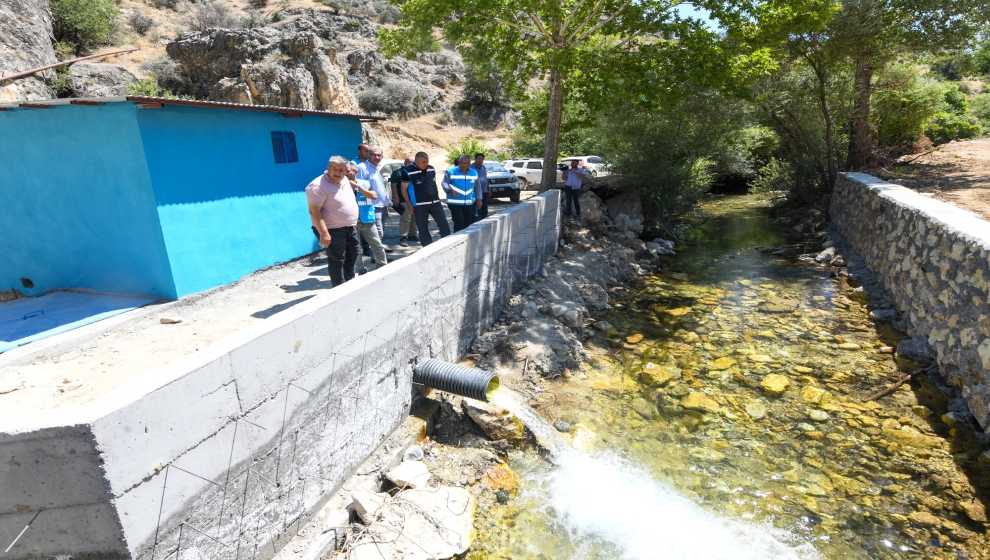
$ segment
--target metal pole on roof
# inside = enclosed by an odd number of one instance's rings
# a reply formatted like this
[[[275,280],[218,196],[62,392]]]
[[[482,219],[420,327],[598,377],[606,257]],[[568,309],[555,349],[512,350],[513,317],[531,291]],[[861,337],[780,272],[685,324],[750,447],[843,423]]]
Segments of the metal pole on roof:
[[[135,51],[140,50],[140,48],[127,49],[85,56],[37,68],[7,76],[0,76],[0,84],[8,80],[12,80],[24,77],[49,69],[65,65],[68,65],[85,60],[110,56],[120,54],[124,54]]]

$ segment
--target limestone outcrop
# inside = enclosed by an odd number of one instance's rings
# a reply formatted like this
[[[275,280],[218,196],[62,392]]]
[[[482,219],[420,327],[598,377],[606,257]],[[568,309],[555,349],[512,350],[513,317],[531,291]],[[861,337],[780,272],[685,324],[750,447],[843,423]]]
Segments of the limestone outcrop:
[[[98,97],[119,96],[127,94],[127,84],[138,78],[126,68],[115,64],[106,64],[91,62],[78,62],[69,67],[71,87],[76,97]]]
[[[251,29],[215,29],[194,33],[185,33],[166,47],[168,55],[181,65],[184,81],[175,88],[182,92],[216,101],[283,106],[346,112],[356,110],[356,101],[347,86],[342,67],[337,63],[336,50],[330,46],[314,31],[298,31],[290,28],[266,27]]]
[[[51,42],[52,22],[47,0],[4,0],[0,5],[0,75],[9,75],[56,62],[56,56]],[[0,103],[8,102],[47,99],[54,97],[52,90],[46,85],[42,74],[0,83]]]

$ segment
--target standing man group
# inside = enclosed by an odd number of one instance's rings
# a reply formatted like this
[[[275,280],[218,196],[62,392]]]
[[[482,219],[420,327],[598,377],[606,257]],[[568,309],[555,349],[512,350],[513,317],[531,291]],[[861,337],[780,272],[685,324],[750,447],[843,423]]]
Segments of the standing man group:
[[[442,239],[451,233],[439,194],[435,167],[429,165],[429,156],[423,151],[405,159],[405,166],[395,171],[389,179],[391,194],[378,168],[383,158],[383,149],[362,144],[358,148],[358,158],[350,162],[340,156],[331,157],[326,171],[307,186],[306,193],[313,231],[327,252],[329,276],[334,287],[366,272],[359,257],[358,234],[373,256],[378,268],[387,264],[386,247],[382,241],[384,237],[383,220],[390,205],[400,214],[400,246],[407,247],[409,240],[419,240],[424,247],[433,242],[429,229],[429,218],[433,218]],[[442,183],[456,232],[487,216],[488,206],[488,188],[484,154],[478,153],[472,162],[468,155],[461,156],[454,166],[444,172]]]

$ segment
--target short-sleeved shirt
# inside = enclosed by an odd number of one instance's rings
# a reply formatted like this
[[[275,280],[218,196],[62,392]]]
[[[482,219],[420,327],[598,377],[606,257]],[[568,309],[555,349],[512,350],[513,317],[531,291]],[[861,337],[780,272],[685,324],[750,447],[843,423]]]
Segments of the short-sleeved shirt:
[[[586,174],[586,170],[579,167],[578,169],[570,168],[566,170],[565,186],[569,187],[573,189],[578,189],[582,188],[582,177]]]
[[[363,179],[368,181],[371,187],[369,190],[373,190],[377,194],[377,198],[373,202],[373,206],[380,207],[393,206],[389,194],[385,186],[383,177],[375,165],[369,160],[359,165],[357,179]]]
[[[487,169],[483,163],[480,167],[473,163],[469,166],[473,169],[478,173],[478,182],[482,193],[488,193],[488,188]]]
[[[305,190],[308,203],[321,205],[321,214],[328,229],[333,229],[354,226],[358,219],[358,207],[356,198],[353,190],[348,183],[339,184],[332,181],[326,173],[309,183]]]

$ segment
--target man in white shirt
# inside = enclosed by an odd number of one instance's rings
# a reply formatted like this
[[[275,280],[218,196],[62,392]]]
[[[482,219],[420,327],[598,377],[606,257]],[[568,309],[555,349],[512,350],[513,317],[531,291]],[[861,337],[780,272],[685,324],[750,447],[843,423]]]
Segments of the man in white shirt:
[[[583,219],[581,212],[579,200],[583,184],[583,178],[586,174],[586,170],[579,167],[579,161],[575,159],[571,161],[571,168],[563,170],[565,202],[565,213],[568,219],[574,218],[571,210],[572,202],[576,213],[578,221]]]
[[[370,149],[369,159],[358,166],[357,178],[367,180],[378,196],[373,203],[375,214],[375,220],[380,240],[384,240],[383,220],[387,215],[387,208],[393,205],[386,187],[385,181],[378,169],[383,157],[383,150],[377,146]],[[385,252],[391,254],[392,250],[385,247]]]

